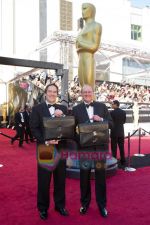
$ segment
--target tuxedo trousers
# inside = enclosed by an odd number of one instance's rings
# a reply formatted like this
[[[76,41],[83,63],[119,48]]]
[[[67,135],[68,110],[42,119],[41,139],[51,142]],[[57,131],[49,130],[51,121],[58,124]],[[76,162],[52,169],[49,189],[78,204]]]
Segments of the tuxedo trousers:
[[[53,175],[53,179],[54,189],[53,195],[55,206],[56,207],[60,208],[65,207],[65,187],[66,169],[66,161],[64,160],[60,160],[57,166],[54,171],[50,171],[44,168],[42,168],[39,164],[38,167],[38,182],[37,201],[37,206],[39,210],[40,211],[44,210],[48,210],[50,203],[50,184],[52,175]]]
[[[124,163],[125,162],[125,158],[124,143],[124,136],[121,137],[113,136],[111,138],[111,146],[112,156],[116,158],[117,158],[117,145],[118,145],[120,153],[121,163]]]
[[[96,201],[99,208],[103,208],[106,207],[106,165],[105,161],[101,161],[96,161],[94,162],[95,168],[95,189]],[[88,208],[91,200],[91,168],[81,168],[81,165],[80,167],[80,185],[81,197],[80,199],[81,205]],[[83,160],[81,164],[84,163]]]

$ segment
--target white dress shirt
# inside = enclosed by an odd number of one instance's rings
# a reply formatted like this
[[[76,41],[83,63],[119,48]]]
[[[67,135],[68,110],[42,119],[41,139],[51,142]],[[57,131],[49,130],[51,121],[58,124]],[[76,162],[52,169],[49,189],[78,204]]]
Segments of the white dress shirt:
[[[20,112],[21,118],[21,122],[24,123],[24,120],[23,113]]]
[[[92,122],[93,122],[94,108],[93,106],[89,106],[88,108],[86,107],[87,112],[91,123]],[[84,102],[86,106],[88,103]]]
[[[55,117],[54,112],[55,114],[55,107],[53,106],[52,105],[49,109],[49,111],[52,117]],[[47,106],[49,104],[51,104],[46,101]]]

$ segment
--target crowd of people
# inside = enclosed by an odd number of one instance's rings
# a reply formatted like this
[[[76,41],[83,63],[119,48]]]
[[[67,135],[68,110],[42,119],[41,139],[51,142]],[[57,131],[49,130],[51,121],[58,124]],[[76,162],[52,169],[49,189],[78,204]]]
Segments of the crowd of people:
[[[96,85],[95,90],[95,94],[97,101],[106,102],[111,102],[114,100],[118,100],[119,102],[126,103],[133,103],[135,99],[138,103],[149,103],[150,99],[150,87],[139,85],[131,84],[124,82],[120,83],[104,82],[106,81],[102,82],[97,82]],[[81,101],[80,88],[79,84],[77,79],[73,79],[75,80],[69,82],[69,100],[71,103],[75,103],[76,102]]]
[[[130,83],[125,82],[125,81],[120,83],[107,81],[96,81],[95,88],[95,99],[98,101],[107,103],[107,106],[110,107],[110,103],[114,100],[118,100],[120,103],[125,104],[130,104],[132,109],[133,104],[135,100],[139,103],[143,105],[141,106],[143,107],[149,104],[150,100],[150,87],[148,86],[141,85]],[[56,75],[48,74],[45,72],[41,72],[40,74],[36,74],[32,75],[29,76],[30,83],[27,90],[29,103],[29,105],[31,100],[31,104],[32,106],[34,102],[33,100],[35,99],[36,104],[42,102],[43,100],[43,95],[45,87],[46,86],[51,83],[55,83],[58,87],[59,91],[58,96],[58,100],[60,103],[61,99],[61,79],[59,79]],[[81,93],[81,86],[80,86],[78,77],[76,76],[74,79],[69,81],[68,84],[68,105],[71,107],[82,100]],[[32,86],[35,85],[35,87]]]

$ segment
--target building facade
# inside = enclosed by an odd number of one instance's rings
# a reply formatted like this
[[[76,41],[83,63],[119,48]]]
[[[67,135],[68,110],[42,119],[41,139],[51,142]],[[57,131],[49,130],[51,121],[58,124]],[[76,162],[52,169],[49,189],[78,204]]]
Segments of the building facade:
[[[81,6],[84,1],[82,0],[55,0],[55,2],[51,0],[0,0],[0,55],[7,56],[11,56],[21,58],[38,59],[46,61],[56,62],[64,64],[65,68],[69,69],[70,75],[70,79],[77,74],[78,58],[74,44],[75,37],[78,32],[77,22],[81,16]],[[102,24],[103,29],[102,38],[100,49],[95,56],[96,60],[97,79],[101,80],[118,81],[125,80],[130,81],[135,80],[139,83],[150,85],[149,77],[150,73],[150,49],[149,45],[150,35],[149,29],[150,25],[150,7],[139,8],[133,7],[130,0],[113,0],[115,1],[105,0],[100,1],[94,0],[86,1],[87,2],[92,2],[96,7],[96,21]],[[7,67],[7,75],[13,77],[14,75],[11,68],[9,72]],[[1,69],[1,74],[5,71]]]

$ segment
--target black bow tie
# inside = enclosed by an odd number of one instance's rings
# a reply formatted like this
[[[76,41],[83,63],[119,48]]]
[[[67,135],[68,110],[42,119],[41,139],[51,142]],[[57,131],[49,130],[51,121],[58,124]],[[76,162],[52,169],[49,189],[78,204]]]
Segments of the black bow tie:
[[[89,106],[92,106],[93,108],[94,104],[92,101],[90,104],[85,104],[86,108],[89,108]]]
[[[48,108],[52,107],[56,107],[56,104],[47,104]]]

